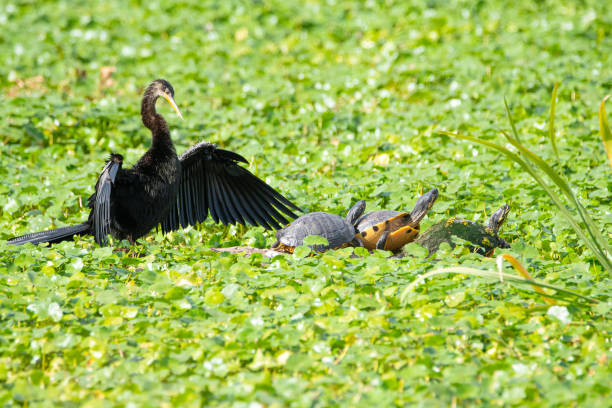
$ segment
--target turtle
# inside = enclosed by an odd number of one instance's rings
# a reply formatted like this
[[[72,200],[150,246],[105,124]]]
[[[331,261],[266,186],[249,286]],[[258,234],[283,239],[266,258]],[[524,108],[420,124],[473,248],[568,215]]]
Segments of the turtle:
[[[441,243],[446,242],[454,249],[455,244],[452,240],[453,235],[454,236],[473,243],[469,247],[471,251],[486,256],[491,256],[495,248],[510,248],[510,245],[502,238],[498,234],[500,228],[507,218],[510,208],[506,203],[492,214],[490,218],[487,226],[471,221],[453,217],[434,225],[424,232],[416,241],[429,250],[429,257],[438,250]]]
[[[328,239],[328,245],[311,245],[310,248],[317,252],[322,252],[326,250],[350,246],[360,246],[360,241],[355,238],[356,230],[355,226],[358,219],[364,212],[366,204],[364,200],[360,200],[353,206],[349,210],[345,219],[335,214],[324,212],[316,212],[308,213],[298,218],[292,222],[286,227],[277,231],[276,234],[277,242],[271,247],[278,251],[292,253],[295,247],[303,245],[304,238],[311,235],[318,235]]]
[[[377,249],[383,249],[396,252],[406,244],[413,241],[419,233],[420,228],[419,224],[438,197],[438,190],[435,188],[420,196],[414,208],[410,213],[398,211],[383,210],[371,212],[361,217],[357,222],[357,233],[356,237],[361,241],[364,247],[370,250]]]

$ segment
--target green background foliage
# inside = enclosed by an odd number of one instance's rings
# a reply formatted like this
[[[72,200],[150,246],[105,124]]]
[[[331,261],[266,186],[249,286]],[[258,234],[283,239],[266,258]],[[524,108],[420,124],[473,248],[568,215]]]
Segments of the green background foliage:
[[[495,151],[436,133],[448,129],[504,143],[499,130],[508,130],[502,98],[507,97],[523,143],[531,147],[569,181],[606,238],[612,239],[612,181],[597,127],[597,106],[612,84],[612,15],[605,2],[503,1],[364,1],[98,1],[9,1],[0,3],[0,140],[0,251],[0,401],[2,405],[171,406],[359,406],[480,404],[494,406],[604,406],[610,403],[610,279],[529,176]],[[153,232],[130,252],[96,247],[91,237],[50,247],[9,247],[4,240],[18,234],[80,222],[88,215],[83,205],[109,152],[121,152],[131,164],[148,148],[149,136],[139,117],[141,91],[158,76],[172,81],[185,121],[178,120],[166,103],[157,106],[168,120],[179,152],[204,139],[245,155],[252,171],[307,210],[342,213],[359,198],[367,199],[369,209],[410,209],[422,191],[437,186],[441,196],[421,227],[454,216],[481,221],[506,201],[513,207],[502,235],[534,277],[605,301],[592,308],[568,303],[566,317],[531,293],[476,277],[442,276],[424,284],[400,306],[399,292],[418,275],[439,267],[460,264],[494,270],[494,261],[473,256],[465,247],[446,248],[427,261],[417,245],[407,247],[416,256],[390,260],[385,252],[355,258],[350,248],[308,258],[301,248],[295,255],[268,259],[215,253],[207,247],[236,245],[269,246],[275,237],[261,228],[223,227],[208,223],[164,236]],[[560,82],[555,123],[559,160],[548,143],[548,110],[554,82]]]

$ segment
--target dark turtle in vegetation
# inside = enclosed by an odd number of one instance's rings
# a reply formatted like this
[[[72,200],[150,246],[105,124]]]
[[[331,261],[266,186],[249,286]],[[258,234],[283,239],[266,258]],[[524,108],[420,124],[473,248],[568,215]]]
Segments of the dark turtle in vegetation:
[[[510,209],[509,205],[505,204],[490,216],[488,227],[472,221],[460,219],[453,217],[434,225],[422,234],[416,241],[418,243],[428,249],[430,255],[434,253],[438,250],[441,243],[446,242],[453,248],[455,247],[452,237],[457,237],[470,242],[476,246],[469,246],[473,252],[486,256],[491,256],[495,248],[510,248],[510,245],[502,238],[498,236],[499,229],[506,220]]]
[[[357,223],[357,233],[356,237],[361,241],[364,247],[370,250],[377,249],[383,249],[393,251],[397,251],[406,244],[413,241],[418,236],[420,229],[420,222],[437,199],[438,195],[438,190],[434,188],[419,198],[414,208],[410,213],[406,212],[383,210],[371,212],[361,217]]]
[[[364,200],[359,200],[348,212],[345,219],[337,215],[324,212],[315,212],[306,214],[298,218],[286,227],[276,232],[277,241],[273,246],[274,249],[284,252],[292,253],[295,247],[303,245],[304,238],[311,235],[316,235],[321,236],[327,239],[329,245],[312,245],[311,248],[317,252],[321,252],[329,249],[338,248],[349,246],[360,246],[360,242],[355,238],[356,228],[355,229],[356,222],[363,213],[366,205]]]

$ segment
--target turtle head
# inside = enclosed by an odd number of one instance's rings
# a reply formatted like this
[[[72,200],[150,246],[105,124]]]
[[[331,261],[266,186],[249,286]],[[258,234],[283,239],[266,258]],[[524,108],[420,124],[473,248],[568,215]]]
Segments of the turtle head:
[[[364,212],[365,211],[366,203],[364,200],[359,200],[354,206],[350,208],[347,214],[346,219],[349,224],[355,226],[358,220]]]
[[[507,204],[505,204],[492,214],[490,218],[488,227],[496,234],[497,234],[502,224],[506,221],[510,208]]]
[[[421,196],[417,201],[414,208],[409,215],[411,220],[409,224],[412,227],[417,227],[421,221],[433,205],[438,197],[438,191],[435,187],[429,191]]]

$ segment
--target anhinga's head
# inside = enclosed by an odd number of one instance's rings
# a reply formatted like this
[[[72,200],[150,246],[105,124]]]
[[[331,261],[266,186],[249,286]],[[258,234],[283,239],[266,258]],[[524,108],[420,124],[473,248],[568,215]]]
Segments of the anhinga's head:
[[[168,101],[181,119],[183,118],[181,113],[179,109],[174,100],[174,90],[171,84],[167,80],[163,79],[155,79],[146,89],[144,95],[143,102],[146,100],[154,105],[154,104],[158,97],[162,97]]]

